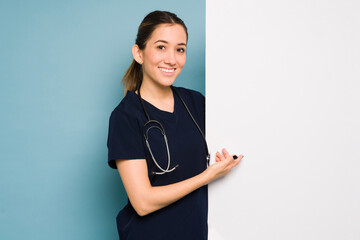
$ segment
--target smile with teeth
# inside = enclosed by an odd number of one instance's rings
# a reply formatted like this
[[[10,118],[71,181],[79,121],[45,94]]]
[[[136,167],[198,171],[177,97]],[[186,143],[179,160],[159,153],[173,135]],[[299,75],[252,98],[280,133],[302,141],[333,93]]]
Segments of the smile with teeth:
[[[175,71],[175,68],[168,69],[166,68],[159,68],[160,70],[167,73],[171,73]]]

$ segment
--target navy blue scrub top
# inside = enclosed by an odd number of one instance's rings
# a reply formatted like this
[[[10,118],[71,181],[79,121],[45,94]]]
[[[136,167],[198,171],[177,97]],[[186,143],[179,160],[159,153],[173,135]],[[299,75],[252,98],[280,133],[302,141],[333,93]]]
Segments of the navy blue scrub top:
[[[204,171],[207,166],[205,145],[200,133],[175,92],[174,94],[174,112],[172,113],[160,110],[145,100],[144,103],[151,119],[157,120],[163,124],[167,136],[171,159],[171,169],[179,163],[179,167],[172,172],[161,175],[152,175],[153,171],[160,171],[155,165],[146,146],[143,131],[143,126],[147,120],[136,92],[128,91],[125,97],[112,113],[110,119],[108,141],[108,163],[110,167],[116,168],[115,159],[146,159],[148,168],[148,175],[152,186],[160,186],[175,183],[192,177]],[[207,186],[203,186],[179,200],[166,207],[142,217],[137,214],[130,202],[119,212],[116,219],[119,236],[121,240],[142,240],[146,239],[159,240],[177,239],[182,240],[198,240],[207,239],[208,231],[207,219],[208,211],[208,197]],[[198,92],[184,88],[176,87],[179,93],[184,100],[203,132],[205,132],[205,98]],[[156,160],[162,168],[166,168],[168,159],[165,142],[159,130],[153,128],[149,132],[149,142]]]

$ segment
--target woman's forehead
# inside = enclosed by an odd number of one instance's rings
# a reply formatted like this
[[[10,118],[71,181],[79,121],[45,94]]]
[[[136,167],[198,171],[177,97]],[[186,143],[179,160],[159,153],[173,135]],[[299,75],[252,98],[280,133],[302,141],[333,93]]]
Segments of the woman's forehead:
[[[179,24],[159,24],[155,29],[149,39],[152,43],[154,43],[158,41],[164,41],[169,43],[173,43],[177,44],[184,43],[186,44],[187,40],[187,37],[186,32],[183,26]]]

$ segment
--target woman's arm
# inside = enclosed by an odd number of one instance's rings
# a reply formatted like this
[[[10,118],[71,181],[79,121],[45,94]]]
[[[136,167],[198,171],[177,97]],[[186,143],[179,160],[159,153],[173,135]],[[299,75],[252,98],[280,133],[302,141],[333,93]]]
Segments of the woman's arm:
[[[208,167],[205,171],[193,177],[180,182],[168,185],[152,187],[148,177],[148,171],[146,161],[145,159],[131,160],[116,160],[116,164],[129,199],[134,209],[140,216],[144,216],[150,213],[158,210],[180,199],[195,190],[207,184],[213,180],[227,174],[234,167],[239,163],[243,156],[241,155],[235,160],[228,153],[225,148],[223,151],[224,156],[218,153],[217,152],[216,159],[217,162]]]

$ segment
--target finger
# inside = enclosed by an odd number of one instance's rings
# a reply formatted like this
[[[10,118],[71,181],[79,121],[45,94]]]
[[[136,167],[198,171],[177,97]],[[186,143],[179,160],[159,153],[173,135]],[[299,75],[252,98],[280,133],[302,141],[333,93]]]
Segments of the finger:
[[[216,154],[216,158],[217,156],[220,160],[221,161],[225,160],[224,156],[222,155],[218,152]]]
[[[226,159],[229,159],[227,158],[231,157],[227,150],[224,148],[223,147],[222,152]]]
[[[221,161],[220,158],[216,157],[216,162],[220,162]]]

